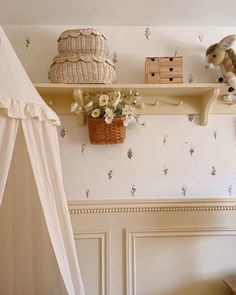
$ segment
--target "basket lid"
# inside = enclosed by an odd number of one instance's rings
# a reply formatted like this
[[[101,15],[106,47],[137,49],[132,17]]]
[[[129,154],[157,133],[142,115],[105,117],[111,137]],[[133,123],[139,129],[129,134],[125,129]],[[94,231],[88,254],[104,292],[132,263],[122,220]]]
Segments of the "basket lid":
[[[72,62],[82,61],[85,62],[92,62],[94,61],[100,63],[108,63],[110,66],[115,67],[114,62],[110,59],[104,56],[95,55],[87,54],[79,54],[81,55],[75,54],[62,54],[55,56],[52,62],[52,66],[56,63],[63,63],[67,61]]]
[[[89,29],[89,28],[87,29],[79,29],[67,30],[61,33],[61,34],[58,39],[58,42],[62,39],[68,38],[68,36],[73,37],[78,37],[79,35],[88,36],[92,35],[97,36],[99,36],[107,40],[105,36],[100,32],[99,31],[94,29]]]

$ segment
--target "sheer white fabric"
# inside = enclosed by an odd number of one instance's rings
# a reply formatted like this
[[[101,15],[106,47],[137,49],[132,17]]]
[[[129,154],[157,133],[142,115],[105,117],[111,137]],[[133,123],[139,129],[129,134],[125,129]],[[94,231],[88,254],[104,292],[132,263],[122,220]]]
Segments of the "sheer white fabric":
[[[40,199],[51,240],[62,276],[66,278],[65,283],[69,294],[83,294],[84,292],[81,278],[77,261],[75,246],[71,242],[71,238],[73,235],[71,227],[63,184],[60,161],[60,157],[58,139],[57,133],[54,126],[52,126],[48,121],[40,122],[37,120],[22,121],[24,133],[31,162]]]
[[[0,108],[5,109],[8,117],[15,118],[25,119],[30,118],[36,118],[40,120],[40,121],[47,120],[51,121],[53,124],[58,125],[59,124],[59,120],[55,113],[47,106],[36,90],[33,86],[28,76],[19,60],[16,55],[14,50],[11,45],[1,26],[0,27],[0,79],[1,77],[0,86]]]
[[[49,236],[35,181],[22,130],[20,126],[17,136],[16,143],[12,159],[0,212],[0,294],[3,295],[53,295],[55,294],[64,295],[68,294],[64,285],[57,263]]]
[[[12,155],[14,147],[15,141],[16,136],[18,128],[18,120],[10,120],[6,117],[2,116],[0,112],[0,204],[1,206],[2,198],[7,178],[11,160]]]
[[[17,57],[0,25],[0,295],[84,295],[84,291],[75,246],[63,184],[59,148],[56,127],[59,123],[58,117],[46,104],[34,88]]]

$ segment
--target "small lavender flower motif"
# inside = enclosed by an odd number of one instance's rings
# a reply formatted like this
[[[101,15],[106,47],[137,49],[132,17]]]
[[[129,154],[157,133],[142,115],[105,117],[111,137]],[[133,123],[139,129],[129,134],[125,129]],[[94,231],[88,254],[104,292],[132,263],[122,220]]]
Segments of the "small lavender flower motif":
[[[192,83],[194,80],[194,78],[192,74],[190,73],[188,77],[188,83],[191,84],[192,84]]]
[[[145,30],[145,34],[144,34],[147,40],[149,40],[149,36],[151,35],[151,31],[149,27],[146,27]]]
[[[202,42],[204,38],[204,33],[203,32],[199,32],[198,34],[198,38],[200,42]]]
[[[166,166],[163,167],[163,172],[165,176],[168,174],[168,167]]]
[[[131,160],[133,156],[133,152],[131,148],[130,147],[127,153],[128,158]]]
[[[184,185],[182,185],[181,190],[182,196],[185,197],[187,193],[187,187]]]
[[[111,178],[112,180],[113,172],[111,169],[108,173],[108,177],[110,181]]]
[[[177,57],[180,51],[180,47],[176,47],[174,51],[174,56]]]
[[[218,131],[219,130],[215,129],[213,134],[215,139],[217,139],[218,135]]]
[[[191,123],[193,121],[194,117],[194,115],[192,114],[188,114],[188,119]]]
[[[135,185],[132,185],[131,191],[131,195],[134,197],[135,197],[136,189]]]
[[[212,168],[211,175],[214,176],[216,175],[216,169],[213,165]]]
[[[48,69],[47,71],[48,77],[49,82],[51,78],[50,77],[50,69]]]
[[[232,190],[233,186],[231,185],[229,185],[228,188],[229,196],[232,196]]]
[[[63,125],[60,132],[61,137],[64,138],[66,134],[65,129],[65,128]]]
[[[88,190],[90,189],[86,190],[85,195],[86,193],[86,198],[88,199],[90,195],[90,190]]]
[[[81,151],[82,155],[83,155],[86,148],[86,144],[82,144],[81,149]]]
[[[118,62],[118,57],[116,51],[115,53],[114,51],[112,60],[114,64]]]
[[[164,147],[167,141],[168,135],[164,135],[163,142]]]
[[[31,39],[30,38],[26,38],[25,41],[25,48],[28,49],[31,43]]]
[[[195,151],[195,147],[193,146],[191,146],[189,152],[192,157]]]

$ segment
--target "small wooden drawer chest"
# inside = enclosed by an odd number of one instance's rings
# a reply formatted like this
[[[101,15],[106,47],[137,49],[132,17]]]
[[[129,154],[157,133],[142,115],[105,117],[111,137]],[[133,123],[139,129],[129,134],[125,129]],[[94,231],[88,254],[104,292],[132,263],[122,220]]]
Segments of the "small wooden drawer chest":
[[[183,57],[147,57],[145,61],[145,83],[152,84],[154,83],[159,84],[170,84],[183,83]]]
[[[224,279],[223,282],[227,285],[230,290],[231,293],[229,294],[235,295],[236,293],[236,278],[233,278],[229,279]]]

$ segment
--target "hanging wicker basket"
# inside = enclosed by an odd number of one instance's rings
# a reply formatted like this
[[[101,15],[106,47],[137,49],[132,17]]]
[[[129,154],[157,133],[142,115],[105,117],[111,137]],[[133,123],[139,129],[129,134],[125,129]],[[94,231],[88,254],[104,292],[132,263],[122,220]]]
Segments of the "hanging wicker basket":
[[[94,118],[89,116],[88,119],[89,136],[91,144],[114,144],[123,143],[125,139],[126,133],[126,128],[123,123],[123,118],[119,117],[120,118],[115,118],[111,124],[106,124],[105,120],[101,118]]]

